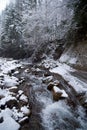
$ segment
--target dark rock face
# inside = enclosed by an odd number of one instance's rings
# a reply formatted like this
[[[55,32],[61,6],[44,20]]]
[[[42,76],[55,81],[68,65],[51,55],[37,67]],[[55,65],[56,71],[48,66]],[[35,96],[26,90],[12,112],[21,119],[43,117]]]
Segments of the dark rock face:
[[[60,59],[60,57],[63,52],[64,48],[63,49],[62,45],[58,46],[55,50],[54,55],[53,53],[53,57],[56,61],[59,57]]]

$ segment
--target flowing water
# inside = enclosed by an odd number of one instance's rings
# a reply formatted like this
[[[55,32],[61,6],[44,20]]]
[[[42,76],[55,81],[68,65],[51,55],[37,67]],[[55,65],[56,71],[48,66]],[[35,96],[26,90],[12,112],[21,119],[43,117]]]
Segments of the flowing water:
[[[27,72],[23,71],[22,76],[24,76],[26,80],[26,83],[29,87],[29,101],[32,113],[29,119],[29,130],[86,130],[87,126],[87,121],[85,109],[82,107],[79,101],[76,96],[77,93],[75,91],[72,86],[68,85],[68,84],[61,76],[50,73],[49,71],[44,68],[40,68],[33,64],[31,68],[30,64],[27,68],[30,70],[26,73]],[[55,101],[54,102],[52,93],[48,90],[47,89],[48,81],[44,82],[42,81],[47,78],[48,78],[52,79],[53,83],[56,79],[57,80],[61,83],[61,88],[65,90],[68,95],[68,98],[59,100],[60,101]],[[45,77],[45,73],[48,73],[48,76]]]

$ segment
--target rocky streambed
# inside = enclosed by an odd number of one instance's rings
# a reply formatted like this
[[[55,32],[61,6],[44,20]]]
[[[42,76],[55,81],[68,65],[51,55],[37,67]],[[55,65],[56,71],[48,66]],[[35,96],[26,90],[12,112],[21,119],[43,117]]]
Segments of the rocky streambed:
[[[18,124],[20,124],[20,130],[86,130],[87,126],[87,115],[86,94],[84,93],[77,93],[77,92],[73,87],[73,86],[68,83],[63,77],[58,74],[53,73],[48,70],[50,69],[45,67],[41,64],[36,64],[21,62],[22,66],[11,70],[10,72],[10,76],[13,76],[17,78],[19,83],[20,84],[16,85],[18,87],[11,87],[8,89],[12,94],[16,95],[11,97],[17,97],[17,101],[12,103],[9,99],[10,105],[7,105],[8,101],[4,106],[4,109],[8,108],[11,110],[15,109],[16,112],[18,109],[18,113],[25,114],[21,117],[17,115],[17,120],[13,117]],[[2,119],[0,119],[0,125],[3,123]],[[2,108],[0,105],[0,109],[2,113]],[[17,109],[13,108],[16,107]],[[2,90],[2,85],[1,88]]]

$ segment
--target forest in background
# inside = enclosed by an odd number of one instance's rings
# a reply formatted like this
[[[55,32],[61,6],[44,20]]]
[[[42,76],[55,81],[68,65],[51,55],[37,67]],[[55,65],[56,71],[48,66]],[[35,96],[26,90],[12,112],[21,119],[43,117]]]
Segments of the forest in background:
[[[39,0],[15,0],[15,3],[10,3],[3,12],[0,19],[1,19],[0,26],[1,30],[0,31],[0,56],[7,57],[12,57],[16,59],[33,57],[33,61],[37,61],[47,57],[45,56],[48,55],[56,59],[60,57],[60,56],[67,44],[71,45],[72,43],[74,44],[76,40],[77,42],[84,37],[85,39],[86,37],[87,29],[86,31],[87,23],[87,1],[85,0],[75,0],[77,1],[71,0],[73,1],[67,0]]]

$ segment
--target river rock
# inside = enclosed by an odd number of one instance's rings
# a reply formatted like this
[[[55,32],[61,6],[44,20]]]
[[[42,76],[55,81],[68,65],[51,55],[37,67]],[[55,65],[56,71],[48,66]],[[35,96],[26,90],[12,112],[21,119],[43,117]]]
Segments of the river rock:
[[[29,103],[22,100],[19,101],[19,106],[21,107],[28,104]]]
[[[24,115],[29,116],[30,114],[31,113],[29,108],[26,107],[28,106],[23,106],[22,108],[21,106],[21,111]]]
[[[0,95],[0,100],[5,97],[4,95]]]
[[[18,107],[18,103],[16,99],[10,99],[10,100],[6,102],[7,107],[11,109],[15,106],[17,109]]]
[[[87,110],[87,103],[86,101],[83,105],[83,108],[84,106]]]
[[[29,67],[27,70],[26,68],[24,72],[26,73],[30,73]]]
[[[18,92],[18,88],[15,86],[16,87],[12,87],[8,90],[11,92],[16,93]]]
[[[54,83],[56,85],[53,85],[59,87],[60,83],[58,80],[55,80]]]
[[[50,82],[47,87],[48,90],[51,91],[52,91],[53,87],[54,87],[54,83],[52,82]]]
[[[44,73],[44,77],[46,77],[50,76],[50,72],[48,71]]]
[[[6,109],[5,108],[5,105],[1,105],[0,108],[2,110]]]
[[[22,118],[19,122],[20,125],[24,125],[24,124],[29,122],[29,119],[27,115],[26,117]]]
[[[20,97],[23,93],[23,91],[21,90],[20,91],[19,89],[18,94]]]
[[[61,92],[53,92],[53,99],[54,101],[58,101],[60,98],[62,94]]]
[[[43,78],[42,82],[44,83],[48,83],[52,82],[53,78],[53,76],[50,76]]]
[[[53,92],[58,93],[62,93],[61,97],[63,98],[67,98],[68,96],[66,92],[64,91],[66,90],[61,89],[56,86],[53,87]]]

